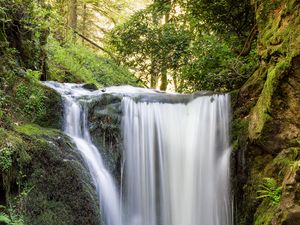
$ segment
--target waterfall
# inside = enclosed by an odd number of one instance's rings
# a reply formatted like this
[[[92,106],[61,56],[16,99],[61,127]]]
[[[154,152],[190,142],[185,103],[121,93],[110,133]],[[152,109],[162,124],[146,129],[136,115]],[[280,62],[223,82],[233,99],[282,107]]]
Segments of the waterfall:
[[[185,104],[176,104],[153,102],[136,102],[129,98],[123,98],[123,127],[125,151],[124,164],[125,162],[124,207],[126,224],[135,225],[231,225],[231,203],[229,195],[229,159],[230,155],[229,138],[229,97],[226,95],[201,96]]]
[[[81,85],[69,84],[61,84],[54,82],[46,82],[46,85],[58,91],[64,97],[64,130],[73,140],[85,161],[95,184],[100,200],[104,225],[232,225],[232,214],[230,196],[230,176],[229,172],[230,164],[229,126],[230,110],[230,96],[220,94],[197,96],[163,94],[144,89],[129,87],[117,87],[107,88],[105,92],[122,97],[122,127],[124,150],[121,192],[116,188],[114,180],[104,165],[99,151],[92,142],[87,125],[87,105],[90,98],[101,95],[103,91],[87,91]],[[121,199],[118,192],[122,194]]]
[[[101,203],[100,207],[102,210],[102,216],[105,225],[121,225],[121,219],[119,199],[119,195],[113,179],[111,175],[105,167],[101,156],[98,149],[96,147],[92,142],[87,125],[88,124],[87,117],[87,107],[84,105],[89,101],[82,97],[92,95],[92,93],[82,88],[81,85],[69,84],[61,84],[53,82],[45,82],[46,85],[58,91],[63,96],[64,108],[64,132],[70,136],[73,140],[81,154],[88,168],[95,185]]]

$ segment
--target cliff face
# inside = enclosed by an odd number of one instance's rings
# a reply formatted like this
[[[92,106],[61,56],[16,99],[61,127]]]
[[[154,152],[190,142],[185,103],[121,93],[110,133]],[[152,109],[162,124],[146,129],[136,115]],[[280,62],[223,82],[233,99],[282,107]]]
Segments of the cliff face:
[[[236,175],[235,186],[237,213],[236,217],[237,223],[242,225],[251,224],[257,225],[262,224],[300,224],[300,171],[299,167],[300,153],[300,23],[300,4],[299,0],[267,1],[253,1],[256,13],[256,17],[259,33],[257,46],[260,57],[260,66],[240,90],[234,101],[235,112],[233,125],[234,153],[234,171]]]

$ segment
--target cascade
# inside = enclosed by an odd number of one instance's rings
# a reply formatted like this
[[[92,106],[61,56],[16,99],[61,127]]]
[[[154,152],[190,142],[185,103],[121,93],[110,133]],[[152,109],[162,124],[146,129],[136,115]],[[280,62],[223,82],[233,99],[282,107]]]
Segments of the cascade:
[[[136,102],[127,97],[123,99],[123,126],[125,150],[125,196],[126,224],[139,225],[231,225],[231,203],[229,195],[229,164],[230,158],[229,133],[229,95],[214,95],[198,97],[184,104],[182,103]]]
[[[117,87],[107,88],[105,92],[122,97],[122,123],[123,145],[124,145],[121,190],[116,187],[114,180],[105,167],[98,149],[93,144],[88,130],[87,107],[90,98],[100,96],[103,92],[85,90],[81,85],[69,84],[61,84],[54,82],[46,82],[46,85],[58,91],[64,97],[64,130],[73,140],[85,161],[95,184],[100,200],[104,225],[232,225],[232,215],[230,195],[230,176],[229,172],[230,164],[229,124],[230,112],[230,99],[228,95],[215,94],[193,95],[195,96],[164,94],[145,89],[129,87]]]
[[[46,85],[56,90],[62,95],[64,104],[64,132],[70,136],[76,145],[86,164],[93,180],[100,199],[103,220],[105,225],[121,225],[121,219],[119,199],[119,195],[114,181],[111,175],[105,167],[101,156],[98,149],[92,142],[87,125],[87,107],[84,105],[88,103],[88,99],[81,97],[91,95],[91,92],[82,88],[82,85],[70,84],[61,84],[54,82],[45,82]]]

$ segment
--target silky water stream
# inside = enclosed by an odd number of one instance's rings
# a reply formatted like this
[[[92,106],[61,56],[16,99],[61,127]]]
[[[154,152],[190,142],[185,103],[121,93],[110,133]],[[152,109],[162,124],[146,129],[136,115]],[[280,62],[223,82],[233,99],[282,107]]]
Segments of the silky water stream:
[[[70,84],[61,84],[54,82],[46,82],[46,85],[56,90],[64,97],[64,132],[72,138],[88,167],[100,199],[100,204],[104,225],[232,225],[232,215],[230,193],[230,176],[229,172],[230,164],[229,126],[230,112],[230,96],[221,94],[211,94],[184,96],[159,93],[151,90],[129,87],[114,87],[106,89],[106,93],[122,96],[122,122],[123,144],[124,148],[123,157],[122,185],[120,190],[116,186],[112,176],[105,167],[99,151],[93,143],[89,134],[87,117],[89,100],[91,96],[101,97],[102,91],[91,91],[84,89],[82,85]]]

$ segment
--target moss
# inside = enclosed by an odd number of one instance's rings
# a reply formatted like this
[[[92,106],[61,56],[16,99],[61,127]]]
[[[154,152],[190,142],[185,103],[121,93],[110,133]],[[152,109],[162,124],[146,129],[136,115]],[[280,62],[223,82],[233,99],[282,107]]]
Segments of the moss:
[[[255,214],[255,220],[254,225],[267,225],[271,224],[272,219],[274,218],[274,214],[276,213],[278,209],[278,205],[276,204],[272,204],[270,200],[266,198],[258,208]]]
[[[31,136],[48,136],[52,137],[56,136],[60,134],[60,131],[56,130],[57,129],[45,128],[40,126],[36,124],[23,124],[25,125],[20,125],[15,127],[16,131],[21,133],[24,134]]]
[[[264,225],[275,224],[299,224],[297,223],[283,223],[282,219],[285,214],[288,207],[298,204],[300,198],[294,199],[296,187],[294,187],[299,181],[298,175],[294,176],[298,170],[299,151],[298,134],[298,92],[299,86],[298,77],[298,69],[299,64],[297,60],[300,54],[300,8],[299,1],[295,0],[269,1],[256,0],[252,2],[256,8],[256,16],[259,33],[257,42],[258,44],[258,52],[260,56],[260,67],[250,78],[241,89],[237,105],[239,105],[235,117],[246,118],[249,120],[249,126],[247,131],[250,142],[246,142],[245,153],[246,163],[242,162],[246,172],[241,175],[237,173],[237,176],[247,176],[247,178],[242,177],[239,179],[246,179],[244,189],[237,189],[243,197],[239,197],[237,205],[242,209],[237,211],[239,215],[238,222],[242,225],[247,224]],[[272,177],[276,180],[278,184],[282,184],[282,194],[280,203],[277,205],[272,205],[268,199],[262,200],[256,199],[255,195],[263,177]],[[251,112],[243,110],[247,105],[251,107],[253,101],[255,105],[252,107]],[[286,191],[285,187],[285,182],[288,187]]]
[[[50,201],[46,199],[43,195],[39,195],[35,197],[36,202],[34,204],[38,204],[46,209],[41,212],[41,213],[37,215],[35,219],[33,220],[29,218],[26,218],[27,222],[30,222],[31,225],[41,225],[39,224],[48,225],[54,225],[52,224],[61,225],[67,225],[74,224],[76,219],[76,215],[72,215],[72,210],[66,205],[62,202]]]
[[[233,143],[232,148],[233,146],[233,151],[237,151],[237,150],[239,147],[241,138],[246,137],[247,135],[248,126],[249,122],[247,119],[243,119],[237,118],[232,123],[232,136],[231,138]]]
[[[28,180],[29,185],[34,187],[27,197],[24,203],[26,206],[26,221],[30,224],[88,224],[99,224],[98,205],[98,200],[95,194],[95,190],[91,184],[89,175],[78,152],[62,138],[56,139],[53,138],[45,142],[38,140],[32,144],[35,149],[31,151],[32,157],[32,169],[31,174]]]
[[[57,129],[61,129],[63,121],[63,105],[61,96],[55,91],[54,90],[44,86],[40,86],[41,90],[42,88],[44,93],[44,97],[43,101],[45,106],[45,114],[35,120],[35,123],[45,127],[49,127]]]
[[[268,19],[263,22],[264,26],[261,27],[261,31],[259,37],[259,41],[260,45],[259,47],[262,58],[268,60],[271,56],[276,54],[283,55],[289,57],[293,57],[299,54],[300,37],[300,29],[297,28],[300,26],[299,19],[299,7],[296,0],[290,0],[281,3],[274,11]]]
[[[253,89],[252,86],[262,86],[263,82],[264,81],[267,74],[267,71],[266,66],[261,65],[258,70],[255,71],[253,75],[249,78],[243,86],[242,89]]]
[[[24,217],[27,224],[37,225],[42,224],[59,224],[63,225],[76,224],[100,224],[98,199],[95,193],[95,189],[91,183],[91,179],[80,155],[69,139],[57,130],[44,128],[34,124],[25,124],[16,128],[17,131],[1,131],[6,136],[5,143],[11,143],[11,157],[12,163],[11,170],[6,174],[1,174],[5,183],[4,187],[7,193],[6,201],[12,206],[19,209],[19,211]]]
[[[270,109],[273,95],[276,90],[277,86],[282,74],[288,69],[291,63],[291,59],[289,57],[288,59],[284,58],[278,63],[274,66],[270,67],[267,74],[267,79],[265,83],[262,91],[260,95],[257,103],[253,109],[251,113],[251,118],[249,126],[249,131],[248,129],[250,139],[253,140],[257,139],[260,135],[263,129],[266,122],[270,117]]]

